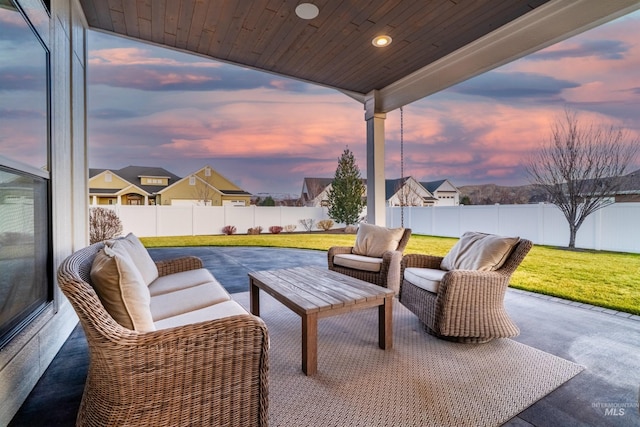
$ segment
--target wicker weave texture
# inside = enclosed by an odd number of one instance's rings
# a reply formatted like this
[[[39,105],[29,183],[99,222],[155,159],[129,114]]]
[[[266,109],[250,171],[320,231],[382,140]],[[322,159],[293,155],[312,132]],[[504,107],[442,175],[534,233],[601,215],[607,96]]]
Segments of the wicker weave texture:
[[[485,342],[495,338],[511,337],[519,335],[519,329],[510,318],[504,308],[504,298],[512,274],[520,264],[532,246],[532,241],[521,239],[501,268],[495,271],[452,270],[443,275],[437,295],[422,289],[402,279],[399,299],[402,304],[419,317],[429,333],[449,340],[461,342]],[[438,269],[443,257],[418,254],[410,254],[403,257],[402,264],[402,276],[405,269],[410,267]]]
[[[328,269],[380,286],[394,290],[397,294],[400,289],[402,256],[411,235],[412,229],[405,229],[402,237],[395,251],[388,251],[383,254],[381,268],[379,272],[373,272],[349,268],[333,264],[334,255],[341,254],[351,254],[354,246],[335,246],[330,248],[327,253]]]
[[[98,243],[72,254],[58,267],[58,284],[78,314],[88,341],[90,356],[90,365],[76,426],[266,426],[268,421],[268,332],[262,320],[249,314],[143,333],[128,330],[117,324],[105,310],[92,287],[89,276],[92,261],[102,244]],[[161,275],[201,266],[198,258],[186,257],[175,262],[165,261],[158,264]]]

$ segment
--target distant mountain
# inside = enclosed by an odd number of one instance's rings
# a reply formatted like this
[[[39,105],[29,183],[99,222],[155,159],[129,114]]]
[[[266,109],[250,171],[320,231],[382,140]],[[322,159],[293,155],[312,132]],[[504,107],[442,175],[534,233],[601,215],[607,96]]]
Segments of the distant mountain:
[[[458,187],[460,194],[461,203],[464,196],[469,197],[472,205],[507,204],[528,204],[548,201],[547,195],[541,190],[532,185],[514,186],[501,186],[494,184],[484,184],[482,185],[471,185]]]

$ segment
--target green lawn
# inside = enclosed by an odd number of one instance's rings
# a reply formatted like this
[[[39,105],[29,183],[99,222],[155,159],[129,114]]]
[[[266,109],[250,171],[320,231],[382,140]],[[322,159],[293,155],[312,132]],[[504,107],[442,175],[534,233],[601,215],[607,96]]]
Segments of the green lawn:
[[[619,253],[596,251],[571,251],[561,248],[542,246],[534,246],[521,265],[512,277],[511,286],[517,288],[640,315],[640,254]],[[159,237],[155,238],[140,238],[146,247],[213,246],[254,246],[299,248],[325,251],[330,247],[336,245],[351,246],[356,238],[353,234],[296,233],[290,234],[284,234]],[[449,238],[419,235],[412,235],[405,253],[423,253],[444,256],[458,239]]]

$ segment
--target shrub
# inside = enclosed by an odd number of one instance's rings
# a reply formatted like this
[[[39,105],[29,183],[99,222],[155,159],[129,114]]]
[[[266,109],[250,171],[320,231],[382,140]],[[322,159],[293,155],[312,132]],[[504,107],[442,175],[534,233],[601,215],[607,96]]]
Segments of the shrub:
[[[294,231],[297,227],[296,225],[285,225],[284,227],[284,231],[288,233],[290,233]]]
[[[114,238],[120,236],[123,230],[122,222],[115,212],[110,209],[97,207],[95,208],[90,208],[89,213],[90,237],[90,244]]]
[[[313,229],[315,222],[315,220],[308,218],[310,219],[303,219],[299,220],[299,223],[303,226],[306,231],[310,231]]]
[[[227,235],[231,235],[236,233],[237,230],[235,226],[229,225],[227,225],[222,228],[222,232]]]
[[[283,229],[283,227],[279,226],[271,226],[270,228],[269,226],[269,231],[273,234],[279,234]]]
[[[334,225],[334,221],[330,219],[326,219],[324,220],[318,221],[317,226],[319,228],[325,231],[326,231],[330,230],[333,226]]]
[[[354,225],[349,225],[345,227],[345,233],[356,234],[358,229],[358,227]]]
[[[247,234],[252,235],[257,235],[261,233],[262,231],[262,227],[260,226],[255,226],[257,227],[250,228],[247,230]]]

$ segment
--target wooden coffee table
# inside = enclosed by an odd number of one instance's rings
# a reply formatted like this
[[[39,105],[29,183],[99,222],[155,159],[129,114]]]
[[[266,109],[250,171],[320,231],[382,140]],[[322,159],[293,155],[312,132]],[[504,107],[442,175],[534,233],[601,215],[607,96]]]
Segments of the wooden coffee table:
[[[326,269],[310,266],[287,269],[260,271],[249,273],[250,285],[250,310],[255,315],[260,315],[259,300],[259,289],[263,290],[301,317],[302,325],[302,370],[307,375],[314,375],[317,371],[317,335],[318,319],[350,312],[355,310],[378,306],[379,348],[384,349],[392,349],[392,305],[394,294],[392,290],[375,285]]]

